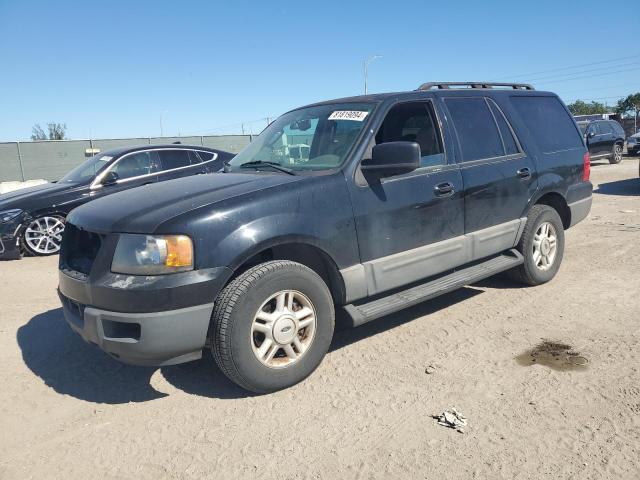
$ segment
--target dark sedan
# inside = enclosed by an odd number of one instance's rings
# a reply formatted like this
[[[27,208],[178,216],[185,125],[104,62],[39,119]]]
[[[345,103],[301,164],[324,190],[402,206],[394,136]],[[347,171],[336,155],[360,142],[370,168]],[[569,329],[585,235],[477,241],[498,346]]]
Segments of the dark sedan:
[[[221,169],[222,165],[233,157],[232,153],[204,147],[172,144],[168,145],[129,147],[110,150],[96,155],[81,164],[57,182],[14,191],[0,196],[0,259],[19,259],[22,253],[33,255],[50,255],[58,253],[67,214],[75,207],[106,195],[157,182],[188,176],[215,172]]]

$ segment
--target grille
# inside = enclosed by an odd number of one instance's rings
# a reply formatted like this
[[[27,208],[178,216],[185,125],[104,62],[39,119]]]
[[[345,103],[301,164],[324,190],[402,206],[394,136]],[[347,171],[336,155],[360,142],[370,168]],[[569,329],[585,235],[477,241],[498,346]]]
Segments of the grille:
[[[60,254],[60,264],[62,269],[78,272],[84,275],[89,275],[91,269],[102,243],[102,238],[100,235],[80,229],[67,222],[63,235]]]

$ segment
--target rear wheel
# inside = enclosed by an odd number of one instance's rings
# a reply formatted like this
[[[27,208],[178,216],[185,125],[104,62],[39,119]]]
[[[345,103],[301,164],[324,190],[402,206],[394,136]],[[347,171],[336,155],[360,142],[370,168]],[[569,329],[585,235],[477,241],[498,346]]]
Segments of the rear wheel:
[[[618,164],[622,161],[622,157],[623,147],[621,144],[615,144],[613,148],[612,154],[610,158],[610,164]]]
[[[289,261],[272,261],[255,266],[239,276],[226,286],[216,300],[212,320],[210,342],[216,363],[226,376],[241,387],[257,393],[266,393],[289,387],[303,380],[317,368],[329,348],[334,331],[334,310],[332,298],[326,284],[314,271],[300,264]]]
[[[562,222],[556,210],[546,205],[534,205],[528,215],[524,230],[517,247],[524,258],[524,263],[510,272],[515,279],[525,284],[533,286],[548,282],[554,277],[560,266],[563,257],[564,245],[564,230]]]
[[[59,252],[62,239],[62,233],[65,227],[64,218],[54,215],[37,217],[27,224],[22,234],[21,243],[24,250],[31,255],[40,256],[44,256],[56,254]]]

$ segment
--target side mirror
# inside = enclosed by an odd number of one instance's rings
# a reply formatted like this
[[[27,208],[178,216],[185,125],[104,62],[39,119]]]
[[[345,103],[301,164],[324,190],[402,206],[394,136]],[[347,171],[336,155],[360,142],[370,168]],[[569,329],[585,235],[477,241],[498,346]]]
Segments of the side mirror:
[[[595,136],[595,132],[592,131],[588,132],[587,137],[587,138],[591,138]]]
[[[410,172],[420,167],[421,159],[421,152],[420,147],[416,142],[398,141],[379,144],[373,147],[371,159],[363,161],[361,165],[361,170],[365,173],[370,173],[375,174],[381,177],[397,175]]]
[[[100,183],[104,186],[108,186],[116,184],[119,178],[119,177],[116,172],[112,171],[109,171],[102,179]]]

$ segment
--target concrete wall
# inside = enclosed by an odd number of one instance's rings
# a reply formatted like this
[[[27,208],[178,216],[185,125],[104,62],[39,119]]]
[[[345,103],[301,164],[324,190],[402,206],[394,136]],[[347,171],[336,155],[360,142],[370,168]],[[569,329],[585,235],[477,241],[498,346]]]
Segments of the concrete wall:
[[[0,182],[36,179],[57,180],[63,176],[70,170],[91,156],[85,153],[87,149],[96,148],[103,152],[110,149],[126,146],[158,144],[169,144],[177,141],[186,144],[210,147],[237,153],[251,141],[251,135],[224,135],[222,136],[159,137],[144,137],[121,139],[108,139],[11,142],[0,143]]]

